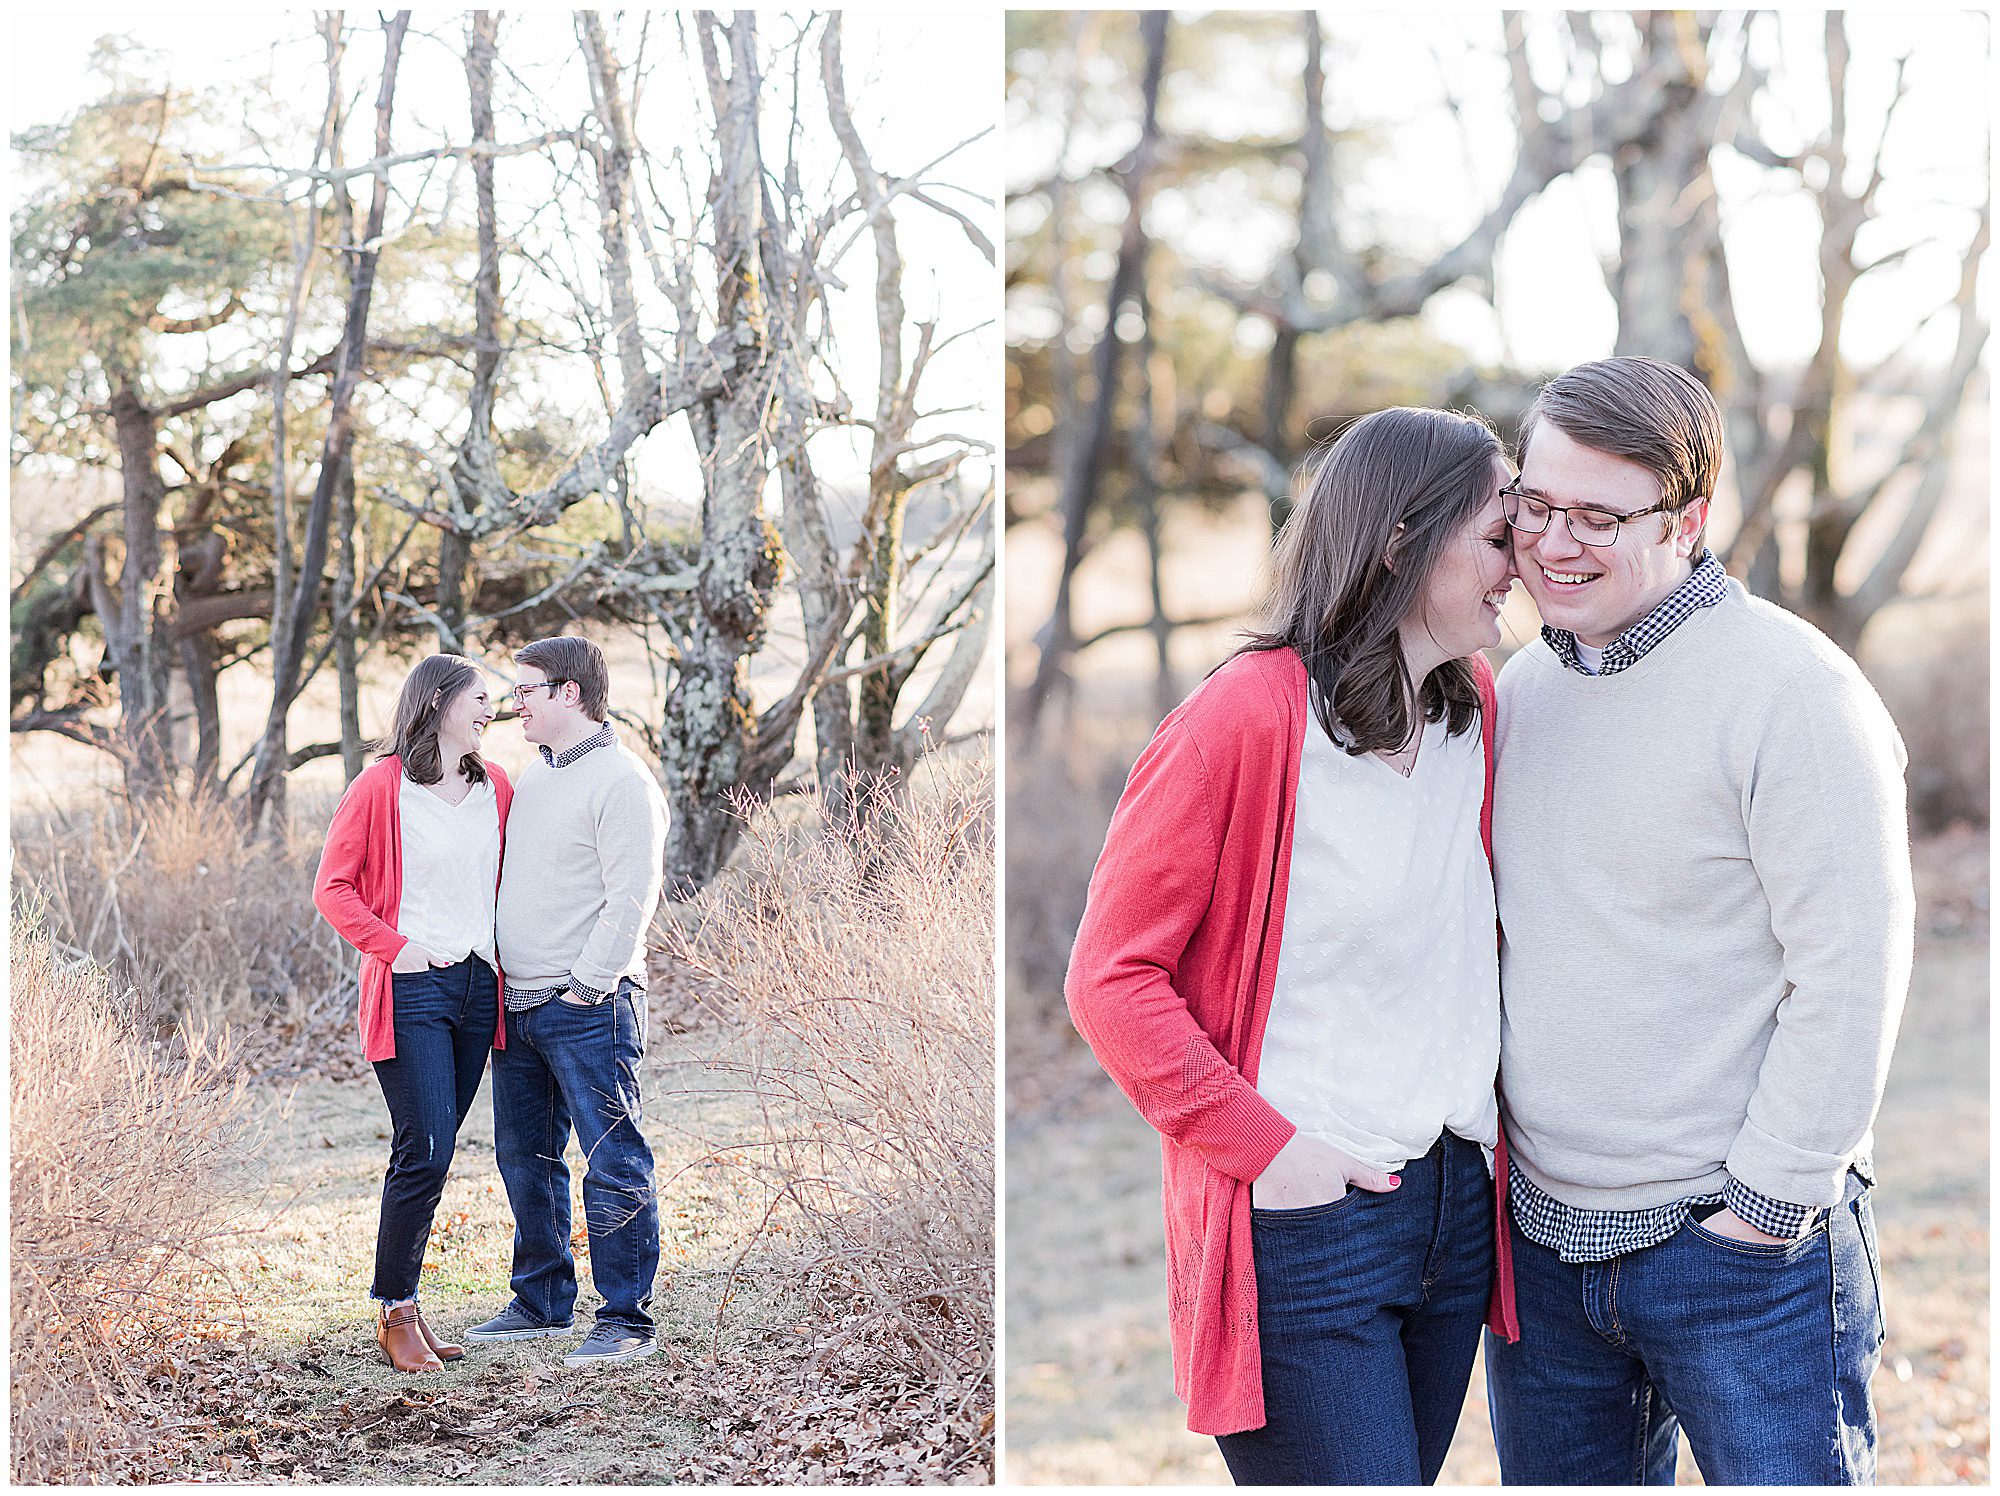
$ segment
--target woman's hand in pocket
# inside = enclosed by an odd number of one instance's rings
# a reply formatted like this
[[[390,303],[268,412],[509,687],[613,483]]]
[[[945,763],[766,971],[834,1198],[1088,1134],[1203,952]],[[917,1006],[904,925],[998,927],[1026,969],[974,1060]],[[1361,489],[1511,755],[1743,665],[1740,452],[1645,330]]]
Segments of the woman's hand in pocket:
[[[1367,1164],[1329,1143],[1296,1132],[1253,1183],[1253,1201],[1261,1209],[1301,1209],[1338,1200],[1351,1188],[1390,1193],[1401,1185],[1399,1177]]]
[[[452,966],[452,961],[434,955],[413,940],[407,942],[391,963],[391,974],[408,974],[423,971],[431,967]]]

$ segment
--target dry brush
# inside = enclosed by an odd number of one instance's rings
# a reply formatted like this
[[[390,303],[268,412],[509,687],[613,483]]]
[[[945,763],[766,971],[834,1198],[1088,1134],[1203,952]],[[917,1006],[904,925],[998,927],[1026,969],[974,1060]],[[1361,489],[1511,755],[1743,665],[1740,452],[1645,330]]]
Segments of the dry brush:
[[[160,1403],[160,1374],[176,1365],[176,1349],[208,1337],[217,1329],[218,1307],[202,1284],[207,1254],[238,1226],[233,1168],[247,1140],[249,1097],[225,1043],[210,1043],[200,1030],[184,1030],[171,1042],[154,1039],[142,1006],[88,962],[66,958],[44,927],[17,918],[12,925],[10,1169],[12,1478],[21,1483],[130,1479],[153,1434],[172,1424]]]

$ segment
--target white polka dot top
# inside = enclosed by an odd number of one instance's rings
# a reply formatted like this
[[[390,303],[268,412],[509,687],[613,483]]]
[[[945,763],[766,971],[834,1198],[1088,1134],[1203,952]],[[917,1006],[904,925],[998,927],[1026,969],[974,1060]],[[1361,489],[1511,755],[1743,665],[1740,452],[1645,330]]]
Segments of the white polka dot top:
[[[1302,751],[1289,882],[1275,991],[1258,1070],[1257,1090],[1301,1130],[1380,1168],[1395,1170],[1426,1153],[1445,1129],[1489,1148],[1498,1140],[1494,1087],[1499,1051],[1498,957],[1493,883],[1479,833],[1484,756],[1477,728],[1452,738],[1439,721],[1426,725],[1414,769],[1407,779],[1374,754],[1349,756],[1309,722]]]

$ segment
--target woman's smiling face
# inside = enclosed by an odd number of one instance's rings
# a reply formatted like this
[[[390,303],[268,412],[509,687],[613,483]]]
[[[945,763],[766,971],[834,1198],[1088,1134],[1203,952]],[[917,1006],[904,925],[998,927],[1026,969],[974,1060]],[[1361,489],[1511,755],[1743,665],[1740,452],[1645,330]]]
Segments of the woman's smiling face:
[[[448,764],[467,752],[477,751],[483,731],[494,715],[489,692],[484,684],[476,680],[457,694],[446,708],[439,722],[438,736],[441,750]]]
[[[1444,658],[1462,658],[1500,643],[1499,615],[1516,574],[1508,530],[1498,489],[1511,476],[1503,461],[1494,460],[1493,490],[1483,504],[1444,546],[1426,579],[1414,610],[1404,625],[1405,636],[1427,637],[1445,652]]]

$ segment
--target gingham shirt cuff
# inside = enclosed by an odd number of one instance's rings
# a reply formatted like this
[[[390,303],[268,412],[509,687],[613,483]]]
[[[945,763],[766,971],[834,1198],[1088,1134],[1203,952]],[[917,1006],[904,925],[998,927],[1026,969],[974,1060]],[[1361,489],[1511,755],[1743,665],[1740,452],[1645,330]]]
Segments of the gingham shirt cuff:
[[[609,997],[610,993],[591,988],[572,976],[568,985],[571,992],[576,996],[592,1004],[601,1003]]]
[[[1778,1200],[1759,1193],[1732,1177],[1727,1182],[1724,1193],[1725,1203],[1737,1216],[1754,1228],[1768,1235],[1788,1240],[1800,1237],[1817,1218],[1819,1207]]]

